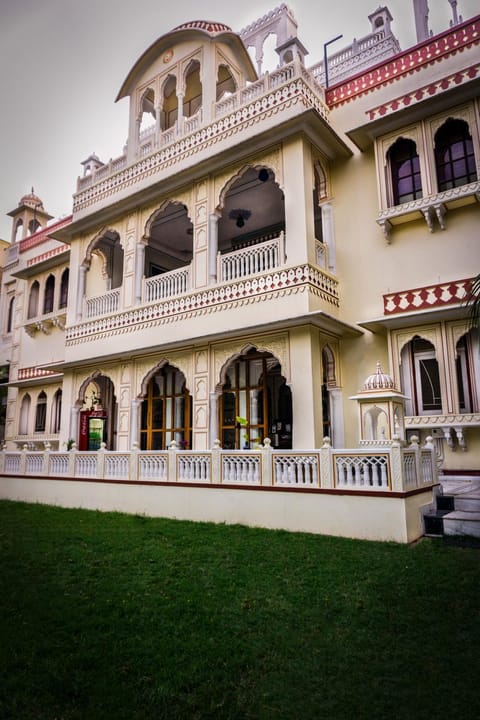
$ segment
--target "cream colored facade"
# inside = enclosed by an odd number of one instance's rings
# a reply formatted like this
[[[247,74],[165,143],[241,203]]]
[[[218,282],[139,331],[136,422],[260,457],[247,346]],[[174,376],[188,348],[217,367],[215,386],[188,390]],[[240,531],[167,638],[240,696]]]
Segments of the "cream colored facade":
[[[327,435],[335,449],[392,442],[395,435],[408,445],[412,436],[432,437],[443,471],[475,472],[480,468],[480,369],[478,333],[469,329],[465,300],[479,266],[480,128],[478,41],[479,18],[468,20],[401,53],[391,36],[390,15],[384,7],[371,16],[372,32],[386,31],[393,55],[325,89],[304,66],[304,52],[292,13],[283,5],[238,35],[222,24],[195,22],[176,28],[149,47],[131,70],[117,97],[131,103],[127,147],[121,156],[104,164],[95,154],[87,158],[73,198],[73,216],[12,243],[4,263],[3,318],[15,296],[14,319],[3,331],[4,351],[11,361],[6,430],[7,449],[50,446],[61,450],[73,441],[87,451],[86,417],[102,417],[106,450],[166,450],[173,439],[182,448],[205,452],[218,444],[230,450],[259,447],[268,438],[274,451],[319,449]],[[260,78],[241,39],[257,49],[268,32],[276,32],[280,65]],[[358,394],[378,363],[393,380],[393,397]],[[463,149],[464,173],[451,158],[439,171],[440,144]],[[28,201],[12,212],[14,231],[29,225]],[[61,307],[60,292],[68,266],[68,303]],[[47,283],[54,294],[53,305],[42,312]],[[34,282],[39,284],[37,314],[31,309]]]

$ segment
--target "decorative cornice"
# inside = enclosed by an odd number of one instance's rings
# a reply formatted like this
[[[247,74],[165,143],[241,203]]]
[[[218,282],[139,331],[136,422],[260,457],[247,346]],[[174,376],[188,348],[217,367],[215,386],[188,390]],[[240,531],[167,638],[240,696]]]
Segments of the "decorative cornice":
[[[250,303],[274,299],[292,293],[303,292],[307,289],[334,308],[339,307],[338,281],[316,268],[309,265],[302,265],[278,271],[262,276],[210,288],[212,289],[192,293],[161,302],[118,313],[102,318],[92,320],[69,327],[66,332],[66,345],[71,346],[81,342],[98,340],[99,336],[116,335],[131,331],[133,325],[137,330],[166,324],[211,313],[224,311]]]
[[[374,108],[370,109],[367,113],[369,120],[373,121],[391,114],[411,105],[413,105],[425,99],[429,99],[438,94],[454,87],[458,87],[480,76],[480,64],[476,64],[461,71],[448,75],[437,81],[421,87],[413,91]]]
[[[329,89],[326,93],[326,102],[329,107],[335,107],[374,90],[379,87],[384,86],[419,70],[478,43],[480,39],[480,19],[477,17],[455,27],[408,50],[397,55],[389,61],[379,64],[375,67]]]
[[[27,261],[27,267],[35,265],[58,255],[66,252],[70,250],[70,246],[62,243],[61,245],[36,257],[32,258]]]
[[[451,413],[453,414],[426,416],[405,416],[405,424],[408,429],[414,428],[420,428],[439,427],[446,426],[450,427],[463,426],[480,426],[480,414],[476,413],[472,414],[461,414]]]
[[[18,381],[22,381],[39,378],[43,378],[58,375],[60,374],[56,371],[43,369],[35,367],[29,367],[25,368],[18,369]]]
[[[469,294],[472,283],[472,279],[464,279],[422,287],[422,288],[411,289],[383,295],[384,307],[384,315],[390,315],[407,312],[417,311],[454,304],[464,303]]]

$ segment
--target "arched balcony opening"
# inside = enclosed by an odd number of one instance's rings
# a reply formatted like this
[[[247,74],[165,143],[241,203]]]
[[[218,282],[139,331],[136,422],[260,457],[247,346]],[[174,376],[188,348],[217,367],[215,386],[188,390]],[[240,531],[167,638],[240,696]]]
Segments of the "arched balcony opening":
[[[223,375],[222,393],[219,404],[219,428],[222,447],[226,449],[240,449],[246,447],[254,447],[263,442],[266,437],[270,438],[272,447],[282,449],[291,449],[293,416],[291,391],[281,371],[281,365],[271,353],[259,352],[255,347],[231,361]]]
[[[169,202],[165,207],[154,214],[147,224],[146,235],[148,242],[145,248],[144,271],[145,280],[142,294],[145,302],[151,302],[180,294],[187,291],[191,288],[191,264],[193,256],[193,225],[188,215],[187,207],[179,202]]]
[[[437,131],[435,135],[435,160],[438,190],[440,192],[477,181],[477,170],[472,137],[469,128],[468,123],[460,119],[449,118]]]
[[[59,309],[67,308],[68,298],[69,274],[69,268],[66,268],[63,272],[61,278],[60,288],[59,305]]]
[[[162,132],[174,126],[178,118],[178,111],[177,84],[176,77],[172,75],[169,75],[164,83],[162,93],[162,108],[160,122]]]
[[[259,272],[269,271],[282,265],[285,260],[285,205],[283,193],[276,182],[272,169],[260,166],[248,169],[230,185],[223,196],[221,214],[218,224],[218,249],[219,253],[217,275],[222,282]]]
[[[387,155],[387,160],[390,172],[390,193],[389,204],[395,206],[423,197],[421,172],[420,167],[420,160],[415,142],[413,140],[400,137],[389,149]]]
[[[36,405],[35,414],[35,426],[34,428],[35,432],[45,432],[46,427],[47,405],[47,396],[45,392],[41,391],[38,396]]]
[[[118,310],[120,306],[120,293],[123,280],[124,252],[117,232],[110,230],[104,230],[91,242],[82,266],[86,276],[84,282],[84,309],[83,314],[88,318],[96,317],[100,315],[109,314]]]
[[[180,449],[190,449],[192,440],[192,398],[186,386],[186,380],[184,374],[177,368],[168,364],[156,369],[144,385],[141,410],[140,445],[141,450],[166,450],[171,443],[174,439]]]
[[[140,136],[154,130],[156,120],[155,101],[155,97],[153,89],[149,88],[144,94],[142,98],[140,110]]]
[[[22,399],[20,407],[19,426],[19,435],[28,435],[29,432],[30,420],[31,398],[28,392]]]
[[[183,117],[191,117],[200,111],[202,104],[202,86],[200,76],[200,64],[198,60],[192,60],[188,66],[185,75],[185,93],[183,101]]]
[[[235,81],[229,67],[223,64],[218,67],[216,90],[216,101],[218,101],[224,97],[232,94],[236,92],[237,88]]]

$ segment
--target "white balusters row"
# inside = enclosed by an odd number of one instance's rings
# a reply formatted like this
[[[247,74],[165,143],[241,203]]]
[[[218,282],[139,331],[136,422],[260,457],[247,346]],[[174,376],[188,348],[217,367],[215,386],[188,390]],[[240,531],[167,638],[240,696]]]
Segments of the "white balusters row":
[[[139,454],[138,463],[138,480],[148,480],[162,482],[168,481],[168,455],[165,453],[154,453],[147,452]]]
[[[340,450],[332,449],[327,442],[318,451],[272,451],[267,439],[264,446],[257,450],[223,450],[217,447],[209,451],[179,450],[174,444],[166,451],[108,451],[103,447],[98,451],[40,451],[30,451],[26,447],[21,451],[0,451],[0,474],[108,479],[108,480],[182,483],[249,485],[338,490],[346,489],[361,491],[407,491],[434,485],[437,481],[436,455],[433,446],[402,448],[398,445],[370,451]]]
[[[229,484],[248,484],[261,485],[261,458],[259,453],[253,455],[243,451],[238,451],[234,454],[222,454],[222,482]]]
[[[177,474],[177,480],[180,482],[199,482],[204,483],[210,481],[210,454],[198,454],[188,453],[178,455]]]
[[[276,268],[282,264],[283,260],[281,249],[283,248],[284,236],[282,232],[278,238],[227,253],[218,255],[218,276],[221,282],[224,282],[237,279],[260,272],[266,272]]]
[[[88,298],[86,298],[84,314],[85,318],[89,319],[97,317],[105,314],[109,314],[115,312],[119,309],[120,293],[120,289],[114,289],[101,295]]]
[[[308,455],[297,454],[293,455],[286,455],[274,456],[274,485],[306,486],[318,487],[320,483],[319,458],[318,455]]]
[[[190,289],[190,265],[164,273],[159,275],[144,279],[143,297],[145,302],[153,302],[176,296],[186,292]]]
[[[335,461],[336,487],[346,487],[356,489],[389,489],[389,476],[388,455],[335,455]]]

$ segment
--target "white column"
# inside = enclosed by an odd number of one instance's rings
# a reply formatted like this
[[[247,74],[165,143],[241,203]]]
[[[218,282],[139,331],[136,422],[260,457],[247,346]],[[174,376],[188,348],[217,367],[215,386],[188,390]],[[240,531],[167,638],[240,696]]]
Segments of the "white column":
[[[209,280],[210,284],[216,284],[217,280],[217,262],[218,240],[218,226],[219,216],[215,213],[211,213],[209,217],[209,228],[208,251],[209,275]]]
[[[86,283],[86,279],[87,265],[81,264],[79,268],[79,273],[77,293],[76,308],[76,321],[81,321],[83,316],[83,304],[85,293]]]
[[[324,242],[328,248],[328,270],[334,274],[336,271],[336,262],[335,239],[334,233],[333,210],[331,203],[321,204],[323,237]]]
[[[218,402],[219,394],[216,392],[211,392],[209,398],[209,423],[210,445],[211,449],[213,447],[215,442],[218,438],[219,429],[218,420]]]
[[[134,398],[131,402],[130,423],[130,447],[133,447],[134,443],[139,443],[139,423],[140,409],[142,400],[138,398]]]
[[[142,282],[144,274],[145,254],[145,242],[139,241],[136,245],[135,270],[135,304],[138,305],[142,303]]]
[[[69,437],[73,439],[75,443],[78,443],[79,437],[79,418],[80,408],[77,406],[72,406],[70,416],[70,428]]]

